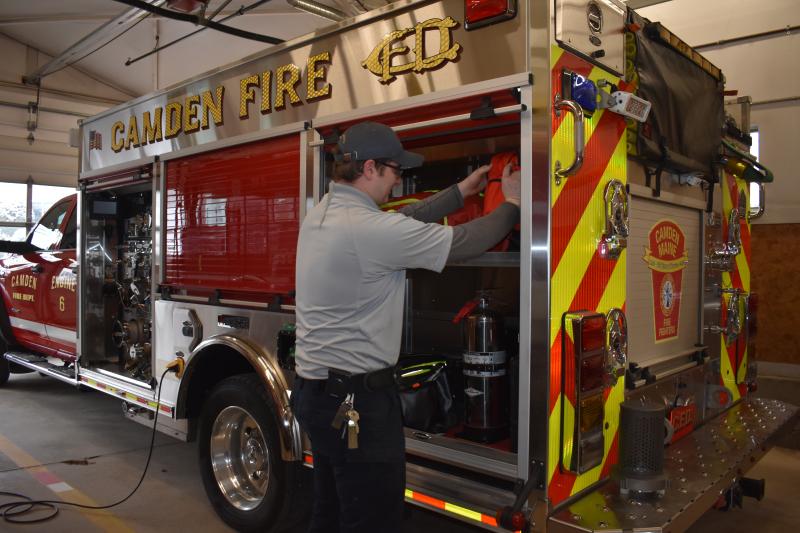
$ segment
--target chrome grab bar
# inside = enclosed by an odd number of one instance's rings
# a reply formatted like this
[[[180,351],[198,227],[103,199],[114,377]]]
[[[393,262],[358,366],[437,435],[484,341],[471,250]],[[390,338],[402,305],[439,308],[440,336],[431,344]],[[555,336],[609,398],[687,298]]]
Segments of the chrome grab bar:
[[[749,210],[748,216],[748,220],[754,220],[760,218],[764,214],[765,210],[765,205],[766,201],[765,196],[765,188],[763,183],[758,183],[759,193],[759,204],[758,209],[754,212]]]
[[[574,138],[575,158],[571,165],[566,168],[562,168],[560,160],[555,162],[555,179],[556,185],[560,185],[562,178],[566,178],[576,173],[582,165],[584,156],[584,114],[580,105],[573,101],[562,99],[558,93],[554,101],[554,111],[557,117],[560,116],[560,109],[565,108],[574,115]]]

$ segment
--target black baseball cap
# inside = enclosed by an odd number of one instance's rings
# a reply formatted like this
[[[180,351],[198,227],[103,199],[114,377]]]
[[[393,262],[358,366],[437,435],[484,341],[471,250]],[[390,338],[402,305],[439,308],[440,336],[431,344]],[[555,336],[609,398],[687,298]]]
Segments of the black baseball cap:
[[[366,121],[353,125],[344,132],[339,141],[339,147],[343,154],[349,154],[352,160],[365,161],[371,159],[375,160],[384,159],[396,161],[404,169],[418,167],[422,165],[425,157],[421,154],[405,151],[396,133],[388,126],[375,122]]]

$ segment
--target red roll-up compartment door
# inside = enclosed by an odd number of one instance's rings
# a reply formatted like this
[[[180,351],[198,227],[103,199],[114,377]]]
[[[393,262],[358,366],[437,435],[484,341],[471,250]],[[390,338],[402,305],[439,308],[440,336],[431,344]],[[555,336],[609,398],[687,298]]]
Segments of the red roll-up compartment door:
[[[299,222],[300,135],[292,134],[166,162],[165,285],[175,288],[266,294],[287,294],[294,289],[295,256]]]

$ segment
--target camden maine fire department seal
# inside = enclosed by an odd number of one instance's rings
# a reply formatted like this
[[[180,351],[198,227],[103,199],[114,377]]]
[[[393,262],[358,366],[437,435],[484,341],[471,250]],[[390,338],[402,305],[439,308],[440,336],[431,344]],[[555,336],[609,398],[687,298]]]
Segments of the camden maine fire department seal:
[[[656,343],[672,340],[678,337],[679,328],[682,273],[688,263],[688,256],[685,246],[685,235],[679,226],[672,220],[662,219],[651,227],[648,237],[649,247],[645,247],[645,253],[642,259],[646,262],[651,272],[651,278],[653,298],[654,335]]]

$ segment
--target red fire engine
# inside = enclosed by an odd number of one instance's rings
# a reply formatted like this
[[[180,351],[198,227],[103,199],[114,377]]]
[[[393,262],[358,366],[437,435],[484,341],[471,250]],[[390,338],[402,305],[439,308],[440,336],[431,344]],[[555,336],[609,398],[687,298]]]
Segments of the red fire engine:
[[[199,439],[203,482],[218,514],[236,529],[264,531],[280,523],[287,506],[309,495],[298,492],[296,475],[314,462],[289,406],[293,378],[294,268],[298,224],[327,189],[338,135],[354,122],[371,119],[393,126],[409,149],[425,154],[427,165],[406,175],[392,202],[394,206],[450,184],[499,152],[517,155],[523,178],[521,224],[501,250],[446,268],[442,274],[409,271],[399,373],[406,414],[407,501],[495,530],[599,531],[684,529],[730,487],[751,487],[739,479],[796,413],[796,407],[752,397],[754,309],[750,286],[750,185],[771,181],[773,175],[746,155],[749,138],[724,118],[723,76],[719,69],[659,24],[642,18],[615,0],[520,2],[513,0],[404,0],[83,120],[78,194],[53,205],[23,243],[3,243],[1,329],[5,345],[0,375],[31,370],[122,398],[130,417],[149,424],[158,411],[158,428],[182,439]],[[492,328],[491,338],[468,331],[478,323]],[[479,294],[459,326],[452,318]]]

